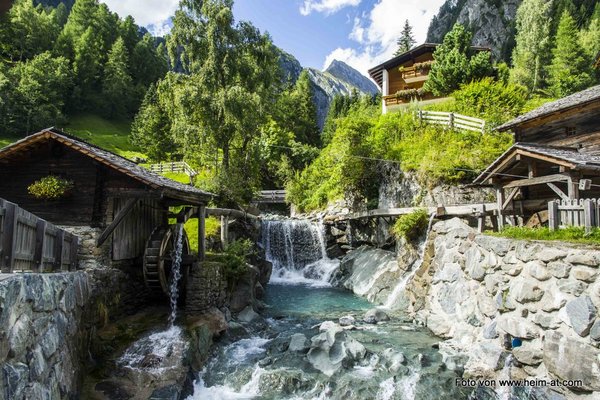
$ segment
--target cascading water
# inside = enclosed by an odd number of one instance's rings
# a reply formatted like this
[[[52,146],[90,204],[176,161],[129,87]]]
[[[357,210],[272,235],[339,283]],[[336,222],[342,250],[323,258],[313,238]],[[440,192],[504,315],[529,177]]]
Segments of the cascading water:
[[[339,261],[330,259],[327,256],[322,223],[313,223],[307,220],[263,220],[262,225],[262,243],[265,249],[266,259],[273,264],[273,272],[270,282],[288,284],[308,284],[314,286],[329,286],[329,279],[339,265]]]
[[[403,293],[407,285],[414,276],[423,263],[424,255],[429,236],[436,214],[432,213],[430,216],[426,233],[425,239],[421,244],[419,248],[418,257],[411,266],[411,269],[407,275],[398,283],[394,289],[390,294],[387,299],[386,303],[384,304],[383,308],[389,309],[393,308],[401,294]]]
[[[177,314],[177,306],[179,294],[179,282],[181,278],[181,266],[183,247],[183,224],[177,224],[176,227],[174,240],[175,244],[172,254],[171,279],[169,291],[169,294],[171,310],[169,317],[169,327],[173,327]]]

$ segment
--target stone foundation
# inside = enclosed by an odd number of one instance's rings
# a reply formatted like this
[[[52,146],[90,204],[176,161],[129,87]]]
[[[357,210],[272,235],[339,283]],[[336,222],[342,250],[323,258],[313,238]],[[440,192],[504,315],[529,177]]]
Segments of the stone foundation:
[[[220,308],[224,306],[226,299],[226,281],[223,272],[223,263],[206,261],[199,263],[195,263],[190,269],[187,282],[186,293],[186,305],[185,303],[186,312],[197,314],[203,313],[212,308]]]

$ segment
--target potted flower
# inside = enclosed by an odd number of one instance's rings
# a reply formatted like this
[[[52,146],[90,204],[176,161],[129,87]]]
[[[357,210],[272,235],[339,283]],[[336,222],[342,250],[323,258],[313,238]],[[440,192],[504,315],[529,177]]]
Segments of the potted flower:
[[[49,200],[55,200],[67,197],[72,193],[74,186],[74,182],[71,180],[61,178],[53,175],[48,175],[32,183],[28,188],[28,193],[38,199]]]

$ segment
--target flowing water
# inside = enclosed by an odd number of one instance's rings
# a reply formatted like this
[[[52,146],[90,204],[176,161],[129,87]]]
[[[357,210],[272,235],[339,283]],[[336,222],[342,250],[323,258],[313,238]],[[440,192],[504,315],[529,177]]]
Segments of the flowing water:
[[[171,275],[169,291],[169,295],[171,310],[169,317],[169,325],[172,329],[177,315],[177,309],[179,293],[179,282],[181,278],[181,266],[183,247],[183,224],[177,224],[176,227],[175,233],[173,254],[171,255],[172,259]]]
[[[265,302],[268,307],[263,321],[245,325],[245,334],[229,334],[215,345],[211,357],[195,383],[194,394],[187,400],[238,399],[399,399],[403,400],[424,399],[460,399],[468,397],[468,392],[454,385],[455,373],[444,369],[440,355],[434,347],[438,340],[425,329],[403,321],[401,317],[393,317],[391,321],[373,325],[362,322],[363,314],[374,306],[344,289],[331,287],[328,280],[337,267],[338,261],[327,259],[321,225],[306,221],[263,221],[263,242],[268,260],[273,263],[273,278],[266,290]],[[348,316],[355,317],[354,327],[346,333],[365,347],[367,353],[356,359],[344,359],[339,370],[330,375],[320,372],[306,355],[324,320],[338,322],[339,318]],[[292,351],[288,349],[291,338],[301,334],[308,338],[304,351]],[[340,349],[332,346],[329,356],[336,357]]]

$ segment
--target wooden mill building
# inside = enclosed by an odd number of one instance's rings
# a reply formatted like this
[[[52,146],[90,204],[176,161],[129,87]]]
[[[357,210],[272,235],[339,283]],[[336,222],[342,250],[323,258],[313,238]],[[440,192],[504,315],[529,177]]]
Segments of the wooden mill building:
[[[546,209],[549,201],[557,199],[568,200],[600,198],[600,85],[599,85],[546,104],[498,127],[499,132],[512,131],[516,143],[490,165],[474,182],[478,184],[492,185],[496,188],[498,209],[502,210],[502,215],[530,217],[533,213]],[[501,225],[505,222],[505,218],[498,218]]]
[[[110,264],[144,265],[144,273],[153,268],[152,262],[160,264],[168,255],[169,248],[173,246],[174,231],[168,224],[171,207],[186,206],[178,215],[180,222],[194,216],[199,218],[199,257],[204,257],[204,229],[205,207],[212,195],[197,188],[174,181],[154,173],[122,157],[55,129],[46,129],[0,149],[0,197],[17,205],[55,225],[77,227],[93,227],[95,245],[99,248],[105,248]],[[74,187],[66,197],[54,200],[40,200],[29,194],[28,186],[46,176],[54,176],[71,181]]]

